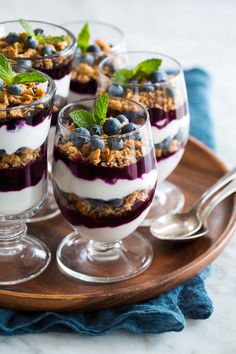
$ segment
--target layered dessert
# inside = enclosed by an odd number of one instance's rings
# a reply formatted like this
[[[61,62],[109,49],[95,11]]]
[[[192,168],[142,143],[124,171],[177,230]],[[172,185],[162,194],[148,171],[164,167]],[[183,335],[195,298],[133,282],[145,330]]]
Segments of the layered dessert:
[[[55,87],[52,81],[47,81],[47,76],[35,71],[23,69],[17,66],[13,66],[14,72],[6,58],[0,53],[0,165],[0,216],[13,216],[22,213],[28,213],[32,208],[36,208],[44,201],[47,190],[47,138],[51,122],[53,101],[55,91]]]
[[[72,71],[70,87],[70,100],[71,102],[77,99],[82,95],[95,95],[97,91],[98,81],[98,66],[100,62],[110,54],[121,50],[122,35],[118,29],[109,25],[91,21],[83,23],[83,25],[77,37],[77,47]],[[74,31],[82,25],[79,23],[74,23],[74,27],[72,24],[68,24],[68,28]]]
[[[150,136],[150,126],[140,109],[140,105],[128,100],[111,99],[108,103],[108,95],[104,94],[96,101],[94,111],[90,108],[95,99],[87,100],[85,105],[77,103],[73,106],[63,110],[62,115],[59,119],[59,127],[54,152],[53,174],[54,178],[54,190],[55,196],[62,213],[69,223],[78,230],[79,234],[89,239],[102,242],[114,242],[123,238],[130,234],[139,226],[146,216],[150,208],[154,196],[157,178],[156,164],[154,150]],[[131,122],[129,118],[130,114],[133,118]]]
[[[162,68],[163,64],[163,60],[158,58],[151,58],[140,62],[132,67],[125,63],[122,57],[110,58],[103,61],[100,66],[101,84],[99,91],[100,93],[107,92],[112,96],[117,97],[121,97],[138,101],[145,105],[149,112],[152,129],[152,133],[155,147],[156,158],[158,165],[158,183],[164,181],[175,168],[178,164],[184,152],[184,148],[188,139],[189,127],[189,117],[186,93],[182,88],[186,86],[180,84],[183,80],[181,73],[173,72],[175,71]]]
[[[0,52],[15,63],[26,66],[32,67],[45,73],[53,79],[57,88],[56,97],[54,103],[52,121],[52,126],[56,126],[58,112],[60,108],[66,104],[69,92],[70,78],[75,47],[75,39],[72,33],[61,27],[42,22],[32,21],[20,20],[0,23],[0,32],[5,34],[0,37]]]

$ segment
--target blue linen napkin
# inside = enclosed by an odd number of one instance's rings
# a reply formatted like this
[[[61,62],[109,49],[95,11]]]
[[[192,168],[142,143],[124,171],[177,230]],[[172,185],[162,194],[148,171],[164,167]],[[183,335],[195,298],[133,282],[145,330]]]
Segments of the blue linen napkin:
[[[11,335],[32,333],[59,332],[72,332],[94,336],[104,334],[109,331],[116,329],[126,329],[136,333],[161,333],[173,331],[181,331],[185,326],[186,318],[197,319],[206,319],[212,314],[213,310],[212,302],[205,289],[204,282],[209,273],[209,269],[205,269],[204,271],[187,282],[153,299],[138,304],[121,306],[117,308],[88,313],[80,312],[59,313],[53,312],[27,312],[4,309],[0,309],[0,335]],[[208,74],[202,69],[195,68],[190,70],[185,71],[191,118],[191,126],[190,130],[191,134],[201,140],[211,148],[215,148],[213,124],[209,104],[209,91],[210,79]]]

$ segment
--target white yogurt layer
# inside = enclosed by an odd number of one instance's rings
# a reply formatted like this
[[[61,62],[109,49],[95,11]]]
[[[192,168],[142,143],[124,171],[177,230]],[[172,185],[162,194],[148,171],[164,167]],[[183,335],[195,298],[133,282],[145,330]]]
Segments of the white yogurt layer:
[[[169,137],[173,138],[178,132],[180,128],[186,129],[187,132],[189,128],[189,115],[187,115],[183,117],[184,118],[174,120],[164,127],[160,129],[159,130],[156,126],[152,126],[152,132],[154,143],[154,144],[158,144],[168,137]]]
[[[54,78],[54,80],[56,87],[56,95],[58,95],[62,97],[66,98],[68,97],[70,82],[70,74],[67,75],[66,74],[63,78],[56,80]]]
[[[90,181],[85,179],[79,178],[74,176],[68,167],[60,160],[54,162],[53,168],[53,172],[55,180],[58,186],[63,192],[68,193],[72,193],[79,197],[84,198],[101,199],[106,201],[117,198],[123,198],[128,195],[136,191],[136,190],[151,189],[153,188],[156,182],[157,178],[157,172],[155,169],[146,174],[144,173],[141,178],[137,178],[133,180],[123,179],[118,179],[115,184],[110,184],[98,178],[94,180]]]
[[[127,236],[137,229],[145,218],[149,212],[150,206],[149,206],[136,218],[132,221],[128,223],[115,227],[88,228],[84,226],[81,226],[75,227],[81,235],[89,239],[94,241],[107,242],[113,242],[118,241]]]
[[[47,189],[47,181],[44,175],[41,180],[34,186],[28,187],[21,190],[20,191],[0,192],[0,216],[9,216],[21,213],[26,211],[38,205],[43,199],[46,193]]]
[[[157,182],[158,184],[164,181],[173,171],[177,166],[182,157],[184,152],[184,148],[182,148],[174,154],[157,162],[158,172],[158,178]]]
[[[24,121],[22,126],[17,126],[16,130],[8,130],[6,125],[0,126],[0,149],[6,150],[6,153],[10,155],[14,153],[19,149],[23,147],[29,148],[34,150],[42,145],[45,141],[47,137],[50,128],[51,116],[47,116],[42,122],[35,126],[27,125]]]

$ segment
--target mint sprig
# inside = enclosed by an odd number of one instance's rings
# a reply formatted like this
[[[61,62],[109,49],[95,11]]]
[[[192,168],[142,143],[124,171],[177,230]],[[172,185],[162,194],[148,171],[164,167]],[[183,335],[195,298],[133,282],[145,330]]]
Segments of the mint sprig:
[[[138,81],[144,80],[148,78],[151,74],[158,70],[162,63],[162,59],[154,58],[150,59],[148,59],[139,63],[133,70],[131,69],[122,69],[115,72],[112,76],[112,81],[117,84],[122,84],[120,85],[127,83],[127,81],[133,78],[134,79]]]
[[[26,20],[24,19],[20,19],[19,21],[22,26],[25,30],[28,35],[31,36],[35,36],[34,30],[30,23]]]
[[[33,72],[18,73],[18,74],[13,71],[11,66],[7,58],[1,53],[0,54],[0,77],[4,82],[4,83],[8,85],[15,84],[33,82],[42,83],[47,81],[43,74],[42,74],[38,72],[31,71]]]
[[[77,41],[77,45],[81,50],[84,54],[87,50],[89,45],[90,37],[90,32],[88,22],[86,22],[83,27],[81,31],[78,36]]]
[[[91,112],[81,109],[75,110],[69,113],[69,115],[71,118],[75,126],[78,127],[89,129],[93,124],[97,124],[101,127],[103,125],[106,118],[109,101],[109,97],[107,93],[106,93],[102,95],[97,99],[97,100],[93,111]]]
[[[39,43],[41,44],[54,43],[58,43],[63,41],[66,40],[65,36],[49,36],[43,37],[42,34],[39,34],[35,35],[34,29],[28,21],[24,19],[20,19],[19,21],[22,26],[28,35],[29,36],[36,38]]]

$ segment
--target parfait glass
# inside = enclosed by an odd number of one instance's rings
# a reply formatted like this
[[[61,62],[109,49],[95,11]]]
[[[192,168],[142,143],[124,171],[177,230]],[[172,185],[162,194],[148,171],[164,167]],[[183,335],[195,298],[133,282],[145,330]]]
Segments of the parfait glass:
[[[51,181],[51,157],[55,131],[57,122],[58,112],[67,102],[69,91],[70,79],[75,49],[76,40],[72,33],[65,28],[57,25],[41,21],[28,21],[33,28],[34,29],[42,29],[45,35],[60,36],[65,36],[68,44],[62,44],[62,49],[58,52],[43,56],[39,53],[35,53],[35,56],[29,57],[24,55],[21,51],[15,50],[17,48],[17,43],[8,48],[2,47],[1,43],[3,43],[2,38],[6,37],[8,34],[14,32],[18,34],[24,32],[24,30],[19,21],[15,20],[14,21],[0,22],[0,50],[7,58],[12,60],[12,62],[17,64],[31,67],[41,71],[49,76],[54,80],[56,87],[56,93],[53,106],[53,110],[48,140],[49,140],[48,146],[49,152],[48,166],[49,172],[48,176],[49,180],[48,189],[48,197],[41,211],[34,217],[28,220],[28,222],[35,222],[49,219],[59,214],[59,210],[54,198]]]
[[[55,140],[53,168],[53,186],[56,200],[64,217],[75,231],[65,237],[60,244],[57,251],[57,261],[60,269],[68,275],[88,282],[103,283],[115,282],[132,277],[143,272],[150,265],[153,255],[152,246],[147,237],[140,232],[135,231],[143,221],[148,213],[155,193],[157,175],[155,155],[148,112],[142,105],[134,101],[117,98],[110,99],[107,117],[112,117],[132,113],[136,118],[136,130],[129,133],[110,136],[103,133],[99,136],[85,136],[71,128],[70,112],[79,109],[90,111],[94,106],[97,98],[89,98],[76,101],[60,110]],[[98,147],[94,149],[95,139]]]
[[[44,97],[26,105],[16,105],[5,108],[0,108],[0,270],[0,285],[10,285],[24,282],[37,276],[44,271],[50,261],[51,256],[49,251],[45,244],[27,233],[26,219],[31,217],[42,208],[44,202],[47,194],[47,138],[49,131],[55,93],[55,84],[51,78],[45,75],[47,82],[35,85],[34,90],[38,86],[42,85],[46,93]],[[31,69],[22,67],[15,65],[13,68],[15,72],[33,71]]]
[[[77,21],[75,22],[66,23],[63,25],[67,28],[77,37],[86,22],[88,23],[90,34],[90,39],[91,51],[89,46],[87,53],[82,53],[79,47],[77,47],[73,64],[70,87],[69,101],[72,102],[81,98],[95,95],[97,91],[98,79],[98,66],[101,61],[108,56],[111,55],[124,52],[126,50],[124,36],[120,29],[113,25],[96,21]],[[97,50],[96,52],[92,46],[96,45]]]
[[[185,200],[183,193],[176,185],[166,180],[178,165],[183,155],[188,138],[190,121],[185,81],[181,65],[174,59],[168,56],[158,53],[152,52],[132,51],[134,52],[125,52],[103,60],[99,66],[99,86],[98,93],[101,94],[105,91],[112,95],[135,100],[145,105],[149,113],[157,163],[158,171],[158,179],[156,192],[152,207],[147,217],[143,223],[143,226],[148,226],[158,217],[167,213],[173,213],[181,210],[184,204]],[[132,69],[141,62],[153,58],[158,58],[162,60],[161,68],[154,74],[142,82],[132,79],[125,84],[119,85],[113,82],[112,75],[115,71],[122,69]]]

